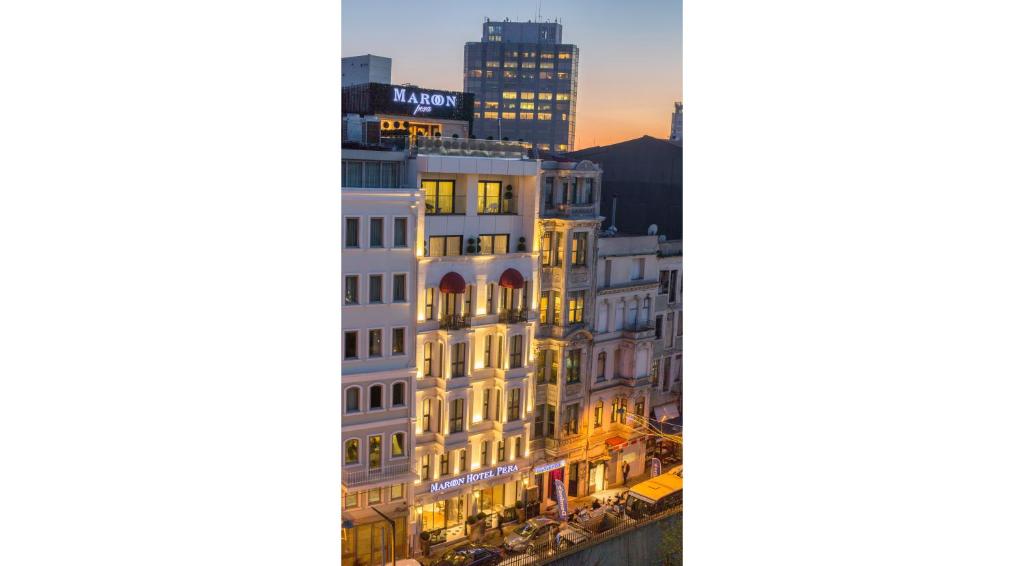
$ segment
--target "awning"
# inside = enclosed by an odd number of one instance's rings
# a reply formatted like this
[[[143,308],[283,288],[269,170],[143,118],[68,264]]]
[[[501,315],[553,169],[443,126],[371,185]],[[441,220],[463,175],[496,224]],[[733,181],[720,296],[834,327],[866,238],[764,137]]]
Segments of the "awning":
[[[654,413],[656,421],[663,421],[676,418],[680,415],[678,405],[678,404],[674,402],[655,407],[654,408]]]
[[[449,272],[443,276],[439,284],[440,292],[445,293],[454,293],[458,294],[464,292],[466,288],[466,283],[462,276],[454,272]]]
[[[605,441],[607,445],[611,448],[616,448],[626,444],[627,440],[619,436],[615,436],[610,438]]]
[[[655,421],[651,423],[651,427],[663,433],[673,435],[679,435],[682,431],[682,419],[681,415],[673,418],[662,421]]]
[[[524,278],[520,272],[512,268],[507,268],[501,275],[499,279],[499,286],[512,289],[522,289],[525,285]]]

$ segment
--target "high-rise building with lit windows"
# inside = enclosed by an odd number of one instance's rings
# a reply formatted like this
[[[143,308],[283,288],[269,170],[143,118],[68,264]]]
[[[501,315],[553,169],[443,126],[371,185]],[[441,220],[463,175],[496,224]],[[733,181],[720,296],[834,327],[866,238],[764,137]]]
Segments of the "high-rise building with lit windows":
[[[480,138],[520,140],[536,145],[541,150],[572,151],[574,147],[579,49],[576,45],[562,43],[562,24],[555,22],[514,22],[506,21],[484,21],[481,42],[466,42],[464,60],[464,90],[474,94],[474,134]]]

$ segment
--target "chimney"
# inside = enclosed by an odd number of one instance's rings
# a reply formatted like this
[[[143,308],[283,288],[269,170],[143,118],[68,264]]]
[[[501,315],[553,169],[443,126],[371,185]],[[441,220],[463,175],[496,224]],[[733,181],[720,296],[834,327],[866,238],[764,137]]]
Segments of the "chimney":
[[[611,219],[609,229],[614,229],[615,227],[616,220],[617,198],[617,194],[613,194],[612,202]]]

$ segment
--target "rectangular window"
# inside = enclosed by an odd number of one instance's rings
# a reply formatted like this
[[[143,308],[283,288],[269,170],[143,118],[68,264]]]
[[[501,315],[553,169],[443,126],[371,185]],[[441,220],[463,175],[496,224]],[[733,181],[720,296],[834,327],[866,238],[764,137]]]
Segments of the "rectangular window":
[[[658,294],[662,295],[669,293],[669,286],[670,272],[667,270],[661,270],[659,273],[659,287]]]
[[[504,91],[502,94],[502,98],[507,100],[512,99],[517,99],[518,97],[516,92],[514,91]]]
[[[490,420],[490,389],[484,389],[482,393],[483,394],[482,401],[482,420]]]
[[[497,356],[496,367],[503,368],[503,336],[499,335],[497,345]]]
[[[573,291],[569,293],[569,324],[582,323],[584,314],[584,305],[585,291]]]
[[[393,295],[392,302],[406,302],[406,293],[407,295],[406,282],[407,279],[406,274],[393,274],[393,283],[392,287],[393,291]]]
[[[533,120],[534,118],[534,113],[532,112],[520,112],[519,115],[519,119],[522,120]]]
[[[566,383],[579,383],[580,378],[581,349],[575,349],[573,350],[569,350],[566,355]]]
[[[493,283],[488,285],[487,299],[486,310],[487,308],[487,313],[492,314],[495,312],[494,307],[495,286]]]
[[[484,103],[484,107],[487,109],[496,109],[499,107],[499,103],[496,101],[488,101]]]
[[[374,435],[369,437],[369,469],[377,469],[381,467],[382,459],[382,439],[381,435]]]
[[[424,191],[425,202],[424,200],[425,214],[429,215],[448,214],[465,214],[465,197],[464,188],[456,187],[455,180],[421,180],[421,187]]]
[[[662,330],[663,316],[657,314],[655,324],[655,338],[659,340],[662,336]]]
[[[425,320],[434,320],[435,288],[427,288],[424,293],[424,304]]]
[[[347,331],[345,334],[345,359],[353,359],[358,358],[358,331]]]
[[[493,335],[486,335],[484,342],[484,367],[492,367],[492,359],[491,361]],[[485,398],[485,408],[486,406],[486,396]],[[486,408],[485,410],[485,416],[486,414]]]
[[[676,303],[676,287],[678,270],[672,270],[670,277],[669,293],[668,302],[671,303]]]
[[[546,410],[547,428],[546,432],[546,436],[550,437],[554,435],[555,431],[555,427],[556,411],[555,406],[548,404]]]
[[[573,404],[566,407],[566,432],[570,434],[577,434],[579,431],[579,404]]]
[[[347,187],[363,187],[363,182],[362,178],[363,170],[363,162],[357,161],[347,161],[343,160],[344,178],[343,184]]]
[[[395,218],[393,228],[393,247],[400,248],[408,247],[408,236],[407,232],[408,222],[408,218]]]
[[[392,355],[405,355],[405,328],[394,328],[392,331]]]
[[[630,276],[631,280],[638,280],[643,279],[643,272],[644,262],[643,258],[634,258],[631,263],[631,274]]]
[[[462,255],[462,236],[431,236],[428,241],[427,256],[432,257],[455,256]]]
[[[463,314],[468,317],[468,316],[472,316],[473,285],[467,285],[464,294],[464,303]]]
[[[532,62],[522,62],[520,67],[524,69],[532,69],[536,68],[536,63],[531,61]]]
[[[384,246],[383,238],[384,230],[384,218],[370,218],[370,248],[377,248]]]
[[[379,486],[378,488],[374,488],[367,491],[368,499],[368,504],[370,505],[377,504],[381,503],[382,490]]]
[[[497,214],[502,213],[502,203],[503,199],[501,182],[495,181],[478,181],[478,203],[477,210],[478,214]]]
[[[490,455],[489,450],[490,446],[490,442],[484,439],[481,443],[481,465],[484,466],[490,465]]]
[[[508,234],[485,234],[480,236],[480,254],[485,255],[500,254],[504,254],[508,253]]]
[[[535,106],[533,102],[521,102],[518,107],[522,110],[534,110]]]
[[[521,368],[523,365],[523,335],[515,335],[511,337],[510,346],[510,368]]]
[[[358,297],[359,277],[356,275],[345,276],[345,305],[353,305],[358,304]]]
[[[346,509],[353,509],[358,508],[358,493],[350,493],[345,495],[345,505]]]
[[[345,248],[359,248],[359,218],[346,218],[346,225]]]
[[[389,496],[391,501],[396,501],[402,499],[404,496],[404,484],[393,484],[390,488],[390,492]]]
[[[453,433],[462,432],[464,429],[464,399],[457,399],[451,400],[449,406],[449,433]]]
[[[594,412],[594,427],[598,428],[602,426],[603,414],[603,401],[598,401],[595,407]]]
[[[383,275],[369,275],[369,303],[382,303],[383,287]]]
[[[557,93],[556,97],[556,101],[566,101],[570,100],[570,96],[569,93]]]
[[[391,457],[405,457],[405,434],[401,432],[397,432],[392,435]]]
[[[482,114],[484,115],[484,119],[497,119],[498,117],[498,112],[494,111],[486,111]]]
[[[421,457],[420,480],[426,480],[431,479],[430,470],[430,462],[431,454],[423,454]]]
[[[464,377],[466,368],[466,343],[458,343],[452,345],[452,360],[451,358],[452,369],[451,378]]]
[[[521,390],[517,388],[518,389],[510,389],[508,397],[507,422],[513,422],[520,420],[520,400]]]
[[[422,418],[421,422],[422,426],[422,430],[425,432],[431,432],[431,415],[432,399],[424,399],[422,407]]]
[[[542,291],[540,295],[539,309],[540,321],[539,319],[540,324],[551,324],[551,318],[549,312],[549,297],[550,291]]]
[[[545,100],[549,101],[552,100],[552,93],[548,92],[541,92],[539,93],[538,94],[538,99],[541,100]]]
[[[544,437],[544,405],[537,405],[535,408],[535,416],[533,430],[533,437],[536,438]]]
[[[382,354],[382,330],[380,329],[369,330],[369,357],[380,357]]]
[[[458,453],[459,455],[458,461],[458,465],[459,473],[465,472],[467,470],[466,453],[466,449],[460,449]]]
[[[505,440],[499,440],[497,444],[497,458],[498,462],[504,462],[506,457]]]
[[[586,265],[587,245],[587,233],[583,232],[578,233],[574,233],[572,243],[572,265],[577,266],[581,266]]]
[[[552,114],[548,112],[539,112],[541,113],[537,113],[537,120],[551,120],[552,118]]]
[[[501,115],[502,119],[509,120],[513,120],[517,117],[515,112],[502,112]]]
[[[451,473],[450,466],[450,452],[444,452],[440,457],[440,476],[446,476]]]

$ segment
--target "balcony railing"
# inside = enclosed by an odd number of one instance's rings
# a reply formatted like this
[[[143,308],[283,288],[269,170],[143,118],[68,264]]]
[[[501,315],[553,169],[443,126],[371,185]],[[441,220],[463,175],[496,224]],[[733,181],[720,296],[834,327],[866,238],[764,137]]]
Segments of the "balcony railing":
[[[529,159],[529,148],[527,144],[520,142],[438,137],[427,137],[421,136],[416,138],[415,149],[417,154],[434,155],[485,157],[520,159]]]
[[[655,329],[653,324],[646,322],[627,325],[623,327],[623,337],[636,340],[642,339],[653,338]]]
[[[543,215],[548,216],[568,218],[587,217],[594,217],[596,214],[596,207],[595,203],[583,204],[564,203],[552,204],[545,203]]]
[[[343,470],[343,484],[348,488],[377,482],[394,480],[411,473],[412,474],[418,473],[415,464],[408,461],[403,462],[391,463],[382,466],[378,468],[368,469],[365,466],[357,469],[349,470]]]
[[[468,315],[446,315],[439,320],[439,328],[443,330],[458,330],[470,327],[472,317]]]
[[[516,309],[514,310],[509,310],[501,311],[498,316],[498,322],[503,323],[510,324],[526,322],[528,318],[528,310],[524,309]]]

